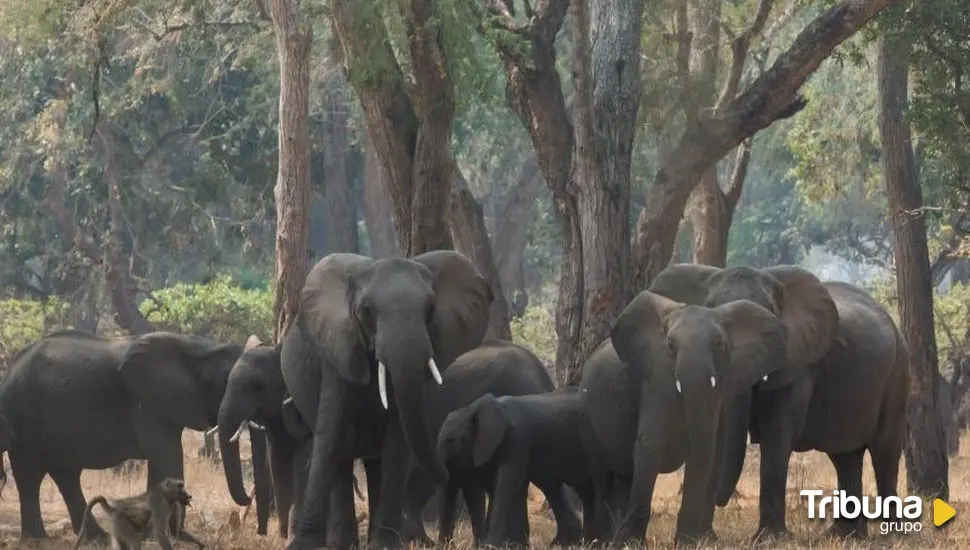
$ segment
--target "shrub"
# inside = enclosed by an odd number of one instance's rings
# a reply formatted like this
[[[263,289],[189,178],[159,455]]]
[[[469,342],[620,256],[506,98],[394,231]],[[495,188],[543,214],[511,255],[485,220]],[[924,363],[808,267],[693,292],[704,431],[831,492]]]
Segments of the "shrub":
[[[557,345],[557,337],[555,327],[555,318],[547,308],[531,306],[526,309],[523,317],[512,319],[510,326],[514,341],[531,349],[535,355],[547,365],[555,364]]]
[[[266,343],[271,339],[274,324],[272,292],[268,289],[244,288],[230,276],[222,275],[205,284],[197,283],[193,284],[181,283],[153,292],[151,297],[140,304],[140,309],[149,321],[160,329],[201,335],[222,342],[244,342],[250,334],[255,334]]]
[[[57,298],[51,298],[43,301],[12,299],[0,300],[0,367],[6,369],[9,358],[25,347],[51,332],[70,328],[68,321],[69,304]]]

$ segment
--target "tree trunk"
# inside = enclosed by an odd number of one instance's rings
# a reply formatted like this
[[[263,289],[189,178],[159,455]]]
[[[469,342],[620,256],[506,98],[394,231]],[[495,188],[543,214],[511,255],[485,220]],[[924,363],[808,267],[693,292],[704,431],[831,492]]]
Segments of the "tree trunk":
[[[509,308],[493,255],[482,207],[472,193],[460,169],[456,165],[453,170],[457,178],[451,189],[451,198],[448,221],[457,250],[469,258],[488,281],[493,297],[490,308],[490,316],[487,337],[512,340],[509,323],[510,317]]]
[[[365,130],[366,138],[364,156],[363,186],[364,202],[364,214],[372,256],[378,258],[400,256],[400,250],[392,216],[392,209],[384,184],[381,165],[367,131]]]
[[[741,196],[751,150],[751,138],[743,142],[739,148],[731,178],[726,190],[722,190],[718,182],[716,165],[707,170],[690,197],[691,204],[690,211],[693,234],[693,263],[722,267],[726,266],[730,229],[736,208]]]
[[[346,164],[346,159],[349,148],[348,132],[349,128],[348,110],[351,99],[349,86],[341,72],[334,69],[330,75],[326,84],[327,108],[328,113],[324,121],[323,140],[322,146],[324,160],[323,164],[322,185],[325,213],[326,253],[359,252],[356,209]]]
[[[534,155],[530,155],[519,169],[511,188],[501,200],[494,216],[495,235],[492,248],[496,258],[496,262],[506,299],[513,317],[522,315],[528,303],[524,267],[525,255],[536,197],[542,184],[542,180],[537,161]]]
[[[644,201],[645,207],[638,218],[634,254],[635,275],[634,290],[642,290],[669,263],[678,228],[689,196],[703,174],[716,162],[745,139],[780,119],[790,117],[804,107],[805,101],[797,92],[808,78],[838,45],[850,37],[884,8],[901,0],[843,0],[820,15],[798,35],[788,50],[778,57],[773,65],[740,94],[715,113],[702,116],[687,128],[677,145],[664,162],[647,192]]]
[[[631,299],[629,270],[630,246],[629,204],[632,151],[640,100],[640,61],[643,0],[617,0],[607,3],[590,3],[580,0],[574,3],[576,106],[575,147],[572,186],[576,191],[580,240],[565,260],[577,266],[582,277],[581,320],[565,354],[556,360],[560,379],[566,385],[578,384],[582,366],[586,359],[609,334],[614,318]]]
[[[367,127],[383,169],[383,178],[392,201],[395,226],[402,251],[408,258],[431,250],[452,248],[451,234],[446,223],[453,177],[452,125],[454,114],[454,93],[439,40],[440,32],[439,19],[430,0],[413,0],[400,2],[414,81],[412,98],[408,93],[403,72],[394,55],[380,8],[376,4],[364,5],[348,0],[333,0],[330,11],[333,24],[345,55],[349,78],[361,103]]]
[[[911,494],[948,499],[948,461],[943,426],[938,412],[937,347],[935,339],[932,285],[921,190],[916,177],[910,130],[904,116],[908,90],[908,67],[899,50],[882,40],[879,45],[877,68],[880,103],[879,124],[882,147],[882,176],[887,192],[893,236],[900,323],[902,331],[909,345],[910,385],[906,455],[908,489]]]
[[[308,113],[309,109],[310,57],[312,41],[312,26],[300,17],[296,0],[271,0],[270,9],[276,40],[280,67],[279,132],[279,152],[278,175],[275,190],[276,214],[276,269],[274,313],[277,321],[274,330],[274,342],[280,342],[294,321],[298,312],[300,296],[307,272],[310,194]]]

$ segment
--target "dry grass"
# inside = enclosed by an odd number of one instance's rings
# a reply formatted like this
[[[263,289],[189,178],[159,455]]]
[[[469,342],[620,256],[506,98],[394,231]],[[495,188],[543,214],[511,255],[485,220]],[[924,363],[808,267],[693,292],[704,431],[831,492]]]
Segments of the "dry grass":
[[[951,460],[950,481],[951,504],[957,509],[957,517],[942,529],[933,527],[930,517],[931,506],[924,506],[923,531],[905,536],[879,536],[877,523],[870,526],[871,539],[863,542],[844,542],[821,536],[828,524],[821,520],[807,520],[804,501],[797,495],[800,489],[835,489],[835,473],[826,457],[819,453],[801,453],[792,459],[788,489],[788,525],[795,539],[785,544],[773,544],[770,548],[815,548],[819,549],[961,547],[970,547],[970,437],[963,441],[959,456]],[[228,494],[221,468],[195,456],[201,441],[201,434],[185,433],[187,485],[194,498],[187,523],[189,528],[215,550],[261,550],[283,548],[285,544],[275,533],[275,518],[271,520],[270,535],[264,538],[255,535],[255,509],[247,511],[234,505]],[[34,548],[39,549],[70,548],[75,539],[69,523],[66,509],[53,483],[48,478],[42,487],[41,500],[50,542],[25,544],[19,540],[19,513],[14,483],[9,482],[0,502],[0,548]],[[718,548],[746,548],[757,524],[757,453],[750,450],[739,489],[740,496],[727,507],[716,511],[715,528],[719,537]],[[679,490],[683,472],[660,476],[654,500],[654,515],[648,530],[648,543],[651,548],[671,548],[680,501]],[[106,471],[86,471],[81,479],[88,497],[101,493],[110,496],[125,496],[138,493],[144,489],[144,472],[125,476]],[[533,545],[538,548],[546,547],[555,533],[555,525],[540,495],[533,494],[530,499]],[[467,525],[460,525],[458,534],[460,539],[454,548],[463,549],[471,547]],[[875,483],[867,460],[864,479],[866,494],[875,495]],[[362,519],[361,529],[366,529],[366,519]],[[358,502],[358,510],[364,510],[363,503]],[[905,486],[903,473],[899,486]]]

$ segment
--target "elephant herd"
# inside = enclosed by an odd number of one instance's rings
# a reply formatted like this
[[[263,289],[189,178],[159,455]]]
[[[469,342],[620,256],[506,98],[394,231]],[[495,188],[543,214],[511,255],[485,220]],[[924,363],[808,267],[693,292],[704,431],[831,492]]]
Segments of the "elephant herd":
[[[492,295],[486,280],[462,254],[435,250],[412,258],[374,259],[354,254],[331,254],[308,273],[295,322],[277,346],[263,346],[253,337],[242,346],[164,332],[108,339],[73,330],[51,334],[19,352],[0,388],[0,451],[7,451],[19,493],[22,534],[33,539],[46,536],[39,503],[40,481],[49,474],[65,500],[75,532],[82,524],[85,502],[80,483],[81,470],[110,468],[127,459],[147,459],[149,485],[166,477],[183,478],[182,430],[217,430],[228,490],[236,504],[249,505],[239,452],[239,435],[250,430],[259,533],[265,534],[272,497],[288,549],[350,548],[360,544],[354,498],[354,462],[361,461],[366,477],[369,548],[399,548],[410,542],[431,544],[421,515],[433,495],[438,499],[438,543],[445,544],[453,537],[459,491],[467,510],[476,546],[529,545],[527,494],[530,483],[542,492],[557,521],[554,543],[565,546],[601,542],[617,547],[642,543],[649,520],[656,477],[685,467],[676,540],[690,543],[713,536],[714,507],[727,505],[742,471],[748,437],[761,451],[758,537],[786,535],[785,494],[790,454],[815,449],[827,454],[835,467],[840,490],[861,497],[863,455],[869,451],[880,496],[894,496],[906,427],[908,377],[906,344],[887,312],[862,290],[846,283],[825,282],[794,266],[725,269],[685,264],[670,265],[617,316],[609,337],[585,362],[579,386],[557,388],[542,364],[528,348],[485,336]],[[839,535],[866,535],[866,523],[836,519],[830,529]],[[104,537],[95,521],[82,538]],[[583,507],[579,517],[570,489]]]

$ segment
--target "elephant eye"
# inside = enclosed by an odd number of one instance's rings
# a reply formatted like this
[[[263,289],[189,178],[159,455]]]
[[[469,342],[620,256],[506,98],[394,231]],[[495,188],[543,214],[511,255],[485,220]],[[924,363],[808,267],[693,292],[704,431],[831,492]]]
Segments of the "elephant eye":
[[[668,352],[673,355],[677,354],[676,353],[676,343],[671,339],[667,339],[665,343],[666,343],[666,347]]]

